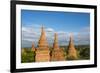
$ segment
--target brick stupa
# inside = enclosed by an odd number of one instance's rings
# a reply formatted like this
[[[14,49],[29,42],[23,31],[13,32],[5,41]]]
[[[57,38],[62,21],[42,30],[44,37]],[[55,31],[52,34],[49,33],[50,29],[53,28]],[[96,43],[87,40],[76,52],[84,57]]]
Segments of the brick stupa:
[[[50,53],[48,45],[46,38],[46,33],[45,35],[44,27],[42,25],[41,31],[41,35],[39,40],[38,45],[36,49],[36,53],[35,60],[37,62],[45,62],[50,61]]]
[[[77,59],[78,58],[77,55],[77,51],[74,46],[73,37],[72,33],[71,35],[70,33],[70,39],[68,49],[67,54],[68,52],[67,58],[71,60]]]
[[[55,32],[54,39],[53,48],[51,54],[51,61],[61,61],[65,60],[64,53],[63,49],[59,48],[58,41],[58,37],[56,33]]]

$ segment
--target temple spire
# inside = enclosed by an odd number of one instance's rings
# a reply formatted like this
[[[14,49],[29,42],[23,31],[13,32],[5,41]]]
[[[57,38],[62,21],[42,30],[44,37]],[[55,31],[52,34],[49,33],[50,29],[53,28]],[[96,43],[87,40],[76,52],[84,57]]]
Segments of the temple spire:
[[[41,31],[43,35],[43,32],[46,32],[44,30],[44,26],[42,24]]]
[[[51,53],[51,61],[61,61],[65,60],[64,52],[62,48],[59,47],[58,42],[58,37],[57,33],[55,33],[54,38],[53,49]]]
[[[58,37],[56,32],[54,36],[54,41],[53,48],[55,49],[59,49],[58,41]]]
[[[73,38],[73,34],[71,32],[70,37],[70,39],[68,49],[68,59],[77,59],[77,51],[74,46]]]
[[[38,47],[48,47],[48,45],[45,32],[43,25],[42,24],[41,31],[41,35],[38,43]]]
[[[75,49],[73,39],[73,35],[74,34],[70,33],[70,38],[69,45],[70,49]]]
[[[35,61],[38,62],[45,62],[50,61],[50,52],[47,41],[46,36],[46,34],[43,26],[42,24],[41,31],[41,35],[38,43],[38,47],[36,49],[35,56],[36,54],[35,59]]]
[[[35,51],[34,43],[32,41],[32,51]]]

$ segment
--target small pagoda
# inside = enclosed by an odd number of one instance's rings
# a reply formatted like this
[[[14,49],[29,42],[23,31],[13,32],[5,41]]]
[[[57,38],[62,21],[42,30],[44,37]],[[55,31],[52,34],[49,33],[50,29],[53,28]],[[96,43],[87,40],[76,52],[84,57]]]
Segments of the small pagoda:
[[[67,59],[72,60],[79,58],[77,56],[77,51],[74,46],[73,37],[72,32],[70,35],[70,39],[68,48],[67,55]]]
[[[38,62],[45,62],[50,61],[50,53],[48,45],[46,38],[46,33],[45,35],[44,27],[42,25],[41,31],[41,35],[39,40],[38,45],[35,52],[36,56],[35,57],[35,61]]]
[[[32,51],[35,52],[35,47],[33,41],[32,44]]]
[[[64,52],[62,48],[59,48],[58,42],[58,38],[57,33],[55,33],[54,38],[53,48],[51,52],[51,61],[61,61],[65,60]]]

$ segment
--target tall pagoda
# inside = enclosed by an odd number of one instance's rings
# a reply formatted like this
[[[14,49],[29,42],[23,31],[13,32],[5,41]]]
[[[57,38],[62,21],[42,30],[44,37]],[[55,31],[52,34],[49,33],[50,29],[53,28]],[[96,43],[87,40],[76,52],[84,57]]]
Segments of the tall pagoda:
[[[38,45],[36,49],[36,53],[35,60],[37,62],[41,62],[50,61],[50,53],[48,45],[46,38],[46,36],[45,31],[43,26],[42,25],[41,31],[41,35],[39,40]]]
[[[51,61],[61,61],[65,60],[64,53],[63,49],[61,48],[59,48],[58,42],[58,38],[57,33],[55,33],[54,38],[53,48],[51,54]]]
[[[72,33],[70,36],[70,39],[68,48],[67,55],[68,53],[67,57],[68,59],[73,60],[78,58],[77,55],[77,51],[74,46],[73,37]]]

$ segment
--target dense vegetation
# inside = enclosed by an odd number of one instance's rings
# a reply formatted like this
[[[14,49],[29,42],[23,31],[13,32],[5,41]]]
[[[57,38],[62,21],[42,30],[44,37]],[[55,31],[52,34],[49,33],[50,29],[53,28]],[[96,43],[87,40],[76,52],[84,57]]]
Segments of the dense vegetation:
[[[86,60],[90,59],[90,46],[88,45],[82,45],[78,46],[75,46],[75,47],[77,51],[78,59],[76,60]],[[31,48],[22,48],[21,59],[22,64],[23,63],[26,63],[29,62],[27,63],[31,62],[35,62],[35,52],[33,52]],[[60,47],[64,49],[64,53],[67,60],[68,61],[70,59],[67,59],[67,46],[62,46]]]
[[[35,62],[35,52],[34,52],[30,49],[23,48],[23,50],[21,54],[21,61],[22,63],[29,62],[27,63],[31,62]]]

